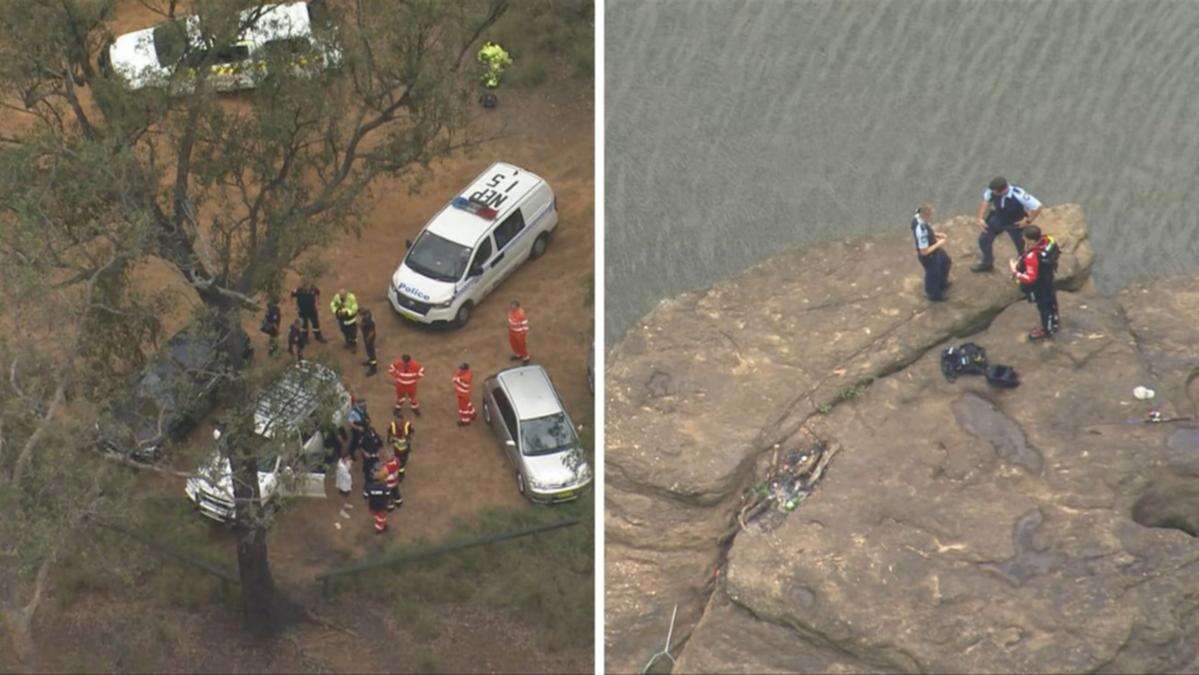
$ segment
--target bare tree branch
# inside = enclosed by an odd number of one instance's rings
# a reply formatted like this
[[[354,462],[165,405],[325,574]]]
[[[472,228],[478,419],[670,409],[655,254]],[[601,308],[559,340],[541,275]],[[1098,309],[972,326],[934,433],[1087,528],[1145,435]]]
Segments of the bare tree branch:
[[[491,0],[488,13],[469,40],[463,46],[455,62],[454,71],[457,71],[461,66],[464,58],[469,51],[485,30],[490,27],[507,11],[509,4],[509,0]]]
[[[14,357],[10,367],[10,384],[12,388],[17,395],[24,403],[38,414],[42,414],[42,407],[40,403],[26,394],[20,385],[18,379],[18,367],[19,357]]]
[[[148,471],[178,478],[188,479],[194,476],[188,473],[144,463],[113,453],[105,451],[93,445],[93,449],[96,454],[105,460],[119,465],[131,468],[141,471]]]

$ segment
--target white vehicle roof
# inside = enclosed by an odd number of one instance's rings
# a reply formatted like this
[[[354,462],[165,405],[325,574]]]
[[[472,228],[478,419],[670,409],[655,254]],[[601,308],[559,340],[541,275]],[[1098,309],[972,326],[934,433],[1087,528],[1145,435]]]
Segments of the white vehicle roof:
[[[349,397],[335,372],[320,364],[309,361],[301,361],[292,366],[259,397],[255,413],[255,433],[271,439],[278,430],[297,426],[311,415],[322,402],[322,396],[337,396],[339,404]]]
[[[311,36],[311,28],[306,1],[287,4],[267,4],[258,6],[264,8],[254,25],[248,28],[240,37],[240,41],[260,45],[272,40]],[[114,66],[130,76],[136,76],[139,69],[150,67],[168,68],[175,64],[159,64],[154,44],[154,30],[163,24],[124,34],[116,38],[109,49],[110,59]],[[201,47],[199,19],[192,14],[175,19],[182,22],[192,48]],[[240,16],[244,19],[259,7],[253,7],[242,11]]]
[[[479,195],[491,190],[503,199],[496,209],[497,213],[494,218],[487,218],[453,206],[451,201],[434,216],[426,228],[429,232],[463,246],[473,247],[486,232],[505,218],[535,187],[544,182],[539,176],[508,163],[497,162],[479,175],[469,186],[459,193],[459,197],[470,199],[471,195]],[[498,173],[503,176],[496,187],[490,185]]]
[[[246,41],[259,45],[272,40],[299,37],[307,37],[311,35],[311,29],[306,1],[287,4],[262,5],[265,9],[253,26],[246,30],[242,37]],[[244,18],[256,8],[252,8],[241,12]]]
[[[564,412],[546,372],[541,366],[532,365],[513,368],[500,372],[496,377],[507,392],[511,403],[520,419],[533,419]]]

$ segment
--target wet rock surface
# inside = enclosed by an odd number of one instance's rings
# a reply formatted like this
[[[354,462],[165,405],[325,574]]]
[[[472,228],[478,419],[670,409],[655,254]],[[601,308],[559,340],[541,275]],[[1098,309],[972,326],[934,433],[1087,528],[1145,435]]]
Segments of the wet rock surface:
[[[1126,671],[1199,669],[1199,540],[1187,533],[1198,499],[1184,487],[1199,471],[1192,424],[1119,424],[1148,410],[1131,392],[1140,383],[1158,390],[1157,406],[1170,417],[1193,414],[1188,379],[1199,358],[1186,352],[1199,339],[1199,282],[1166,282],[1103,299],[1085,285],[1092,255],[1078,206],[1048,208],[1041,224],[1063,244],[1062,283],[1077,293],[1059,293],[1064,329],[1052,343],[1028,343],[1023,336],[1036,322],[1036,312],[1003,276],[969,274],[973,229],[966,218],[939,225],[951,236],[955,271],[950,303],[925,302],[909,236],[857,241],[781,255],[708,291],[664,303],[613,349],[608,359],[606,647],[609,670],[638,670],[662,646],[673,605],[680,607],[674,634],[680,671]],[[817,438],[841,448],[811,495],[781,522],[743,528],[732,517],[774,443],[788,449],[800,436]],[[945,382],[938,367],[939,348],[966,335],[986,348],[992,362],[1013,365],[1023,384],[1014,390],[991,389],[981,377]]]

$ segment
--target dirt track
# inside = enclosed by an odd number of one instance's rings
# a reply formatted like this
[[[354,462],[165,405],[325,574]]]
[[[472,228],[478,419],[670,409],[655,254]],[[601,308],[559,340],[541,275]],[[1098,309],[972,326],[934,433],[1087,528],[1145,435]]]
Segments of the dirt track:
[[[405,487],[405,505],[394,523],[398,536],[438,537],[456,517],[468,516],[483,506],[522,506],[509,465],[481,419],[467,429],[456,426],[456,404],[450,379],[458,363],[468,361],[476,374],[476,394],[484,377],[509,366],[505,310],[510,299],[520,299],[530,318],[530,353],[550,374],[577,423],[586,418],[593,401],[584,379],[593,314],[586,303],[592,269],[593,232],[592,141],[590,135],[590,101],[520,100],[520,94],[509,93],[496,113],[482,120],[490,128],[507,124],[507,135],[470,155],[438,163],[418,195],[409,196],[405,186],[380,183],[362,239],[345,241],[327,256],[336,269],[319,283],[325,299],[343,286],[356,294],[360,306],[371,308],[378,324],[380,375],[366,379],[361,365],[362,351],[352,355],[340,345],[340,335],[326,310],[321,321],[330,343],[308,350],[310,354],[335,354],[347,386],[359,397],[365,396],[376,427],[384,434],[395,393],[385,365],[406,351],[425,366],[426,374],[419,387],[423,417],[411,418],[418,436]],[[539,174],[555,188],[561,221],[546,256],[518,270],[478,307],[468,326],[460,330],[429,328],[405,321],[391,309],[386,297],[387,284],[404,251],[404,239],[414,238],[431,214],[493,161],[502,159]],[[301,540],[310,528],[331,530],[341,500],[302,503],[275,534],[276,539]],[[370,528],[367,516],[363,515],[335,535],[338,544],[357,549],[361,534]],[[295,316],[294,307],[285,307],[285,323]]]

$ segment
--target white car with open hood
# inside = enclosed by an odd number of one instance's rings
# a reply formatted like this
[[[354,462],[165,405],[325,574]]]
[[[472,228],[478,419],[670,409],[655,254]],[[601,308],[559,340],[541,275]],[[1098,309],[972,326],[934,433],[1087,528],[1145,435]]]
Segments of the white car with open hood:
[[[413,242],[409,240],[407,253],[389,283],[388,296],[394,309],[404,317],[422,323],[452,323],[460,327],[467,323],[475,306],[523,263],[544,254],[558,221],[555,196],[548,183],[536,175],[507,163],[495,163],[481,174],[459,195],[455,197],[433,216]]]
[[[325,453],[321,414],[332,406],[334,411],[329,421],[334,425],[342,425],[350,410],[350,397],[334,372],[322,365],[309,361],[301,361],[288,369],[259,399],[255,411],[255,433],[268,441],[266,454],[258,458],[260,498],[265,505],[285,492],[296,496],[325,497]],[[217,448],[186,484],[185,493],[203,515],[221,522],[231,521],[235,515],[233,487],[229,462]],[[219,430],[213,434],[220,440]]]
[[[197,67],[205,65],[209,68],[208,80],[214,90],[227,91],[254,88],[267,72],[273,56],[280,56],[293,67],[305,72],[314,72],[337,65],[341,59],[341,52],[328,32],[318,36],[313,27],[323,25],[324,0],[311,0],[307,2],[262,5],[244,10],[240,16],[247,25],[234,44],[213,48],[202,39],[199,18],[193,15],[174,19],[155,26],[118,36],[101,54],[100,68],[121,76],[129,88],[136,90],[148,87],[170,87],[176,94],[194,88]]]

